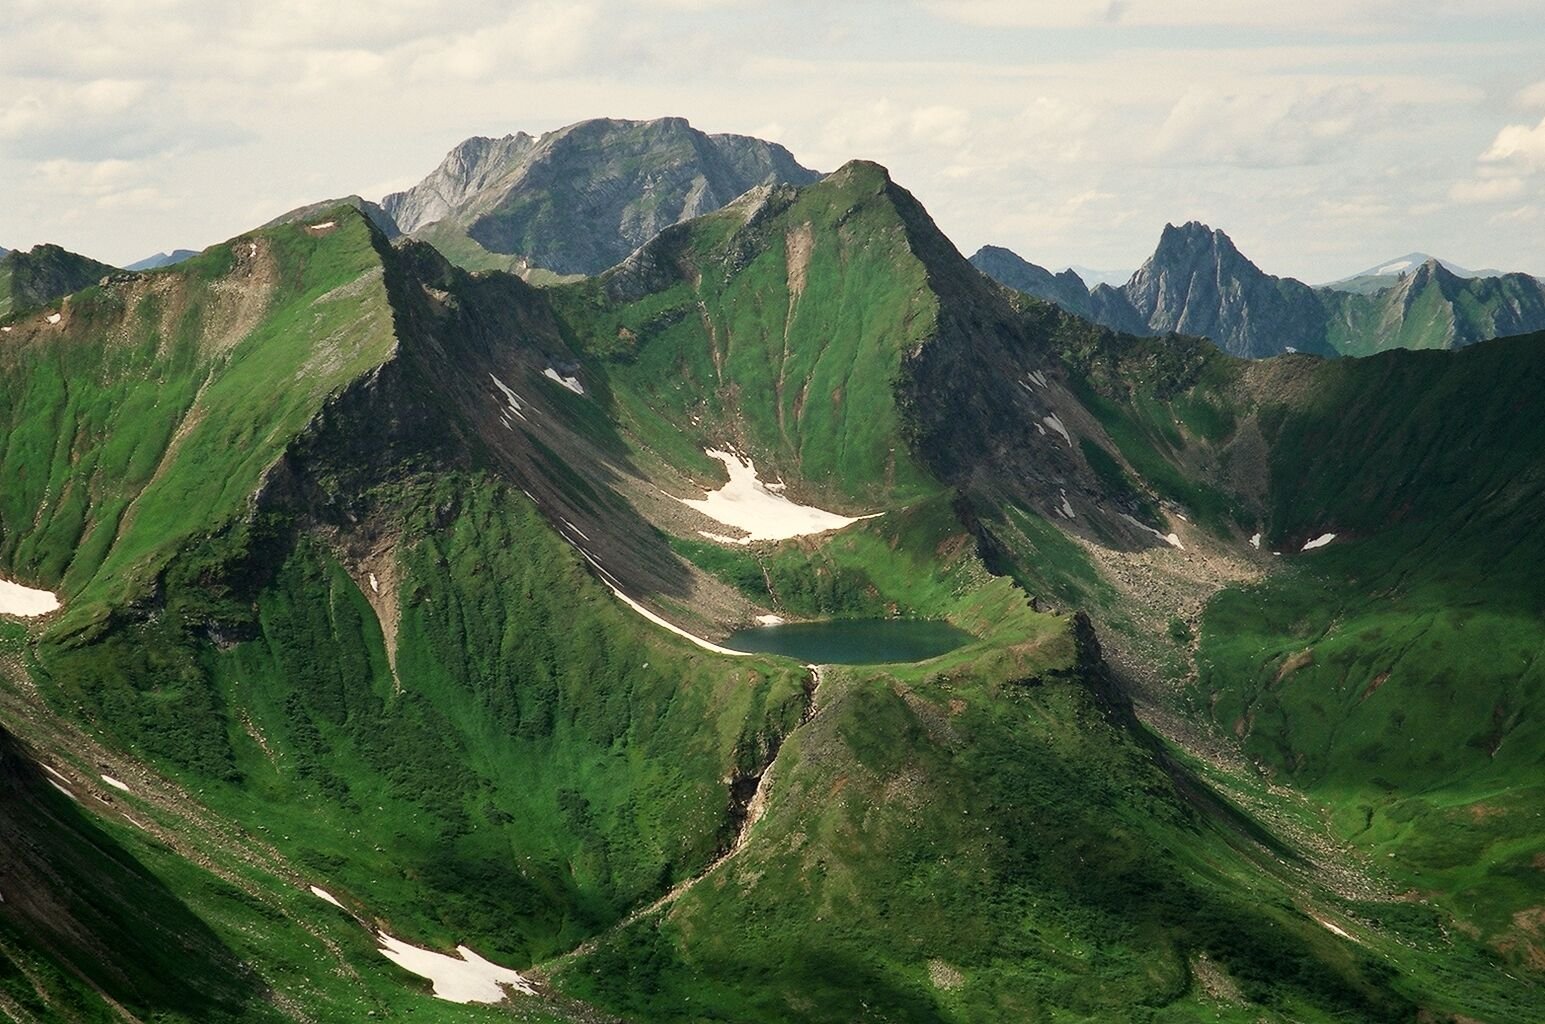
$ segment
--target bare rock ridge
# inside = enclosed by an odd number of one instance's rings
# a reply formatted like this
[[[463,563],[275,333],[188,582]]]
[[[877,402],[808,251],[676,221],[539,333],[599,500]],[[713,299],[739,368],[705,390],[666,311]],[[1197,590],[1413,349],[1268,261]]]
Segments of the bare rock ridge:
[[[522,265],[565,275],[597,273],[617,263],[666,227],[718,209],[756,186],[770,183],[809,184],[820,175],[800,165],[784,147],[747,136],[703,133],[679,117],[645,121],[591,119],[535,137],[523,132],[498,138],[473,137],[455,147],[437,169],[412,189],[386,196],[380,206],[404,232],[432,242],[454,260],[470,267],[499,264],[497,257],[518,257]]]

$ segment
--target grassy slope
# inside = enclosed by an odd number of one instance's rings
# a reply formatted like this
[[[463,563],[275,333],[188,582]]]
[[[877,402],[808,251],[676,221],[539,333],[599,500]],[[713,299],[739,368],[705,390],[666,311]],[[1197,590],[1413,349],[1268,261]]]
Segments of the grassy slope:
[[[1284,360],[1247,365],[1208,353],[1196,364],[1185,346],[1080,336],[1064,346],[1096,394],[1091,402],[1128,460],[1160,496],[1198,506],[1173,480],[1221,494],[1237,512],[1213,526],[1263,530],[1267,547],[1291,553],[1322,532],[1339,536],[1326,550],[1284,559],[1261,584],[1223,591],[1206,610],[1190,714],[1214,718],[1220,729],[1241,736],[1247,754],[1321,803],[1334,829],[1390,887],[1418,904],[1372,902],[1358,911],[1403,941],[1409,968],[1438,1001],[1495,1020],[1526,1020],[1539,983],[1524,965],[1542,962],[1536,908],[1545,905],[1545,878],[1533,859],[1543,839],[1537,813],[1545,796],[1538,658],[1544,594],[1533,568],[1544,555],[1534,527],[1545,437],[1531,411],[1545,379],[1545,354],[1538,336],[1492,342],[1453,354],[1399,352],[1363,360]],[[1080,602],[1099,602],[1100,592],[1070,559],[1056,578]],[[1264,473],[1244,472],[1238,463],[1262,458]],[[1244,443],[1258,429],[1264,446]]]
[[[1250,591],[1224,593],[1209,612],[1203,642],[1203,687],[1221,693],[1215,712],[1224,724],[1243,723],[1248,750],[1330,804],[1339,831],[1370,853],[1384,856],[1399,883],[1427,896],[1514,962],[1538,961],[1543,939],[1532,915],[1545,903],[1545,877],[1533,859],[1545,837],[1537,812],[1545,798],[1545,684],[1539,669],[1545,594],[1534,568],[1545,555],[1535,522],[1545,435],[1531,411],[1545,380],[1544,338],[1534,336],[1485,344],[1452,356],[1412,354],[1317,368],[1307,390],[1315,397],[1280,418],[1273,468],[1273,523],[1280,538],[1338,530],[1345,539]],[[1288,658],[1307,663],[1283,675]]]
[[[189,537],[219,528],[244,509],[265,470],[332,392],[389,355],[393,340],[384,291],[364,276],[380,265],[369,228],[359,216],[348,216],[336,232],[321,237],[291,226],[219,246],[139,285],[87,291],[72,298],[62,336],[41,333],[0,353],[7,387],[0,394],[0,470],[11,483],[0,497],[0,562],[10,572],[60,590],[71,599],[69,623],[78,626],[140,591]],[[356,280],[363,286],[346,294],[333,291]],[[231,300],[237,288],[256,311]]]
[[[590,352],[614,384],[620,421],[642,442],[678,464],[705,470],[714,465],[683,441],[698,436],[743,445],[755,457],[765,479],[787,476],[847,505],[885,498],[904,501],[937,488],[895,443],[901,428],[893,388],[904,353],[930,335],[935,310],[922,266],[910,252],[881,168],[855,163],[798,193],[792,204],[745,224],[746,208],[739,204],[674,230],[652,243],[655,259],[668,265],[659,287],[620,305],[606,299],[617,274],[558,291],[553,300],[571,327],[576,348]],[[808,257],[792,260],[800,269],[791,273],[790,246],[801,246],[809,238]]]

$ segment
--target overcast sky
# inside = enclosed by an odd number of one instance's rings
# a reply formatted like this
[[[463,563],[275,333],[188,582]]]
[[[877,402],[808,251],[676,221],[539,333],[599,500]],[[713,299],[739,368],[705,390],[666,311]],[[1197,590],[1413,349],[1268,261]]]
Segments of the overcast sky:
[[[1152,251],[1163,223],[1199,219],[1224,230],[1263,269],[1320,283],[1417,248],[1472,266],[1545,272],[1545,24],[1538,0],[1287,0],[1274,4],[1220,0],[531,0],[455,3],[432,0],[276,0],[238,5],[211,0],[5,0],[0,48],[0,246],[27,246],[46,240],[119,264],[171,247],[203,248],[303,203],[354,192],[373,199],[419,180],[463,137],[549,129],[589,117],[683,115],[705,130],[750,133],[785,143],[804,164],[827,171],[856,156],[878,160],[919,197],[963,251],[999,242],[1044,265],[1133,269]]]

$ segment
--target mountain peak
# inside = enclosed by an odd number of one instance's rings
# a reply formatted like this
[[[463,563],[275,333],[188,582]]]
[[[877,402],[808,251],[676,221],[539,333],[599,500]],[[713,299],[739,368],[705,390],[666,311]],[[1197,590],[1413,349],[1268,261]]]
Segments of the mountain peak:
[[[594,274],[614,265],[666,227],[719,209],[756,186],[769,183],[803,185],[821,176],[797,163],[786,148],[747,136],[703,133],[681,116],[641,121],[597,117],[533,137],[523,132],[498,138],[474,137],[453,148],[438,168],[415,187],[383,198],[381,205],[404,232],[435,244],[452,260],[474,269],[515,264],[565,274]]]

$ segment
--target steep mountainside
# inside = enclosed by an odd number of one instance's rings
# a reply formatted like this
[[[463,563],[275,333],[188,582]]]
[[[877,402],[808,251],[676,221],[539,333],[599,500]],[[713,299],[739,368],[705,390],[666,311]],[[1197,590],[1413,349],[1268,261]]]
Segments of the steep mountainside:
[[[1396,348],[1459,348],[1484,339],[1545,329],[1545,284],[1525,274],[1474,276],[1430,258],[1388,276],[1364,276],[1319,288],[1265,274],[1241,254],[1225,234],[1194,222],[1178,227],[1167,224],[1155,253],[1119,290],[1102,285],[1088,292],[1079,280],[1066,274],[1055,277],[1003,249],[987,246],[971,258],[974,265],[999,282],[1115,330],[1139,334],[1181,333],[1207,338],[1231,354],[1254,359],[1292,351],[1326,355],[1364,355]]]
[[[498,139],[475,137],[455,147],[438,169],[413,189],[385,197],[380,204],[404,231],[434,243],[448,258],[470,268],[496,267],[529,273],[536,269],[560,275],[593,274],[610,267],[667,226],[717,209],[756,185],[767,183],[807,184],[819,175],[800,166],[783,147],[744,136],[702,133],[678,117],[650,121],[590,120],[535,137],[522,133]]]
[[[1121,337],[991,285],[881,167],[857,161],[804,188],[771,184],[658,235],[605,274],[542,290],[506,273],[469,273],[414,239],[395,244],[355,205],[337,205],[245,234],[170,269],[86,289],[48,315],[13,318],[0,359],[0,577],[57,592],[63,609],[36,620],[0,618],[0,754],[8,757],[0,825],[15,825],[22,883],[47,897],[16,903],[0,869],[0,1010],[22,1020],[77,1014],[180,1021],[350,1019],[495,1020],[797,1021],[1043,1019],[1270,1022],[1530,1020],[1540,981],[1535,951],[1535,692],[1504,664],[1459,702],[1451,684],[1400,672],[1382,682],[1422,742],[1397,749],[1399,723],[1374,743],[1323,725],[1347,638],[1430,665],[1443,637],[1404,636],[1461,584],[1462,563],[1429,558],[1387,581],[1336,576],[1340,547],[1273,559],[1325,531],[1352,545],[1456,535],[1503,553],[1538,503],[1531,371],[1444,446],[1449,410],[1493,382],[1500,346],[1349,361],[1240,362],[1192,340]],[[933,618],[967,634],[957,649],[919,663],[820,666],[722,648],[730,629],[770,616],[796,620]],[[443,952],[462,946],[522,974],[510,1008],[452,1003],[386,958],[400,940]],[[1449,612],[1494,644],[1505,617],[1522,652],[1540,618],[1507,584]],[[724,507],[843,516],[844,527],[777,533]],[[1456,856],[1457,822],[1487,786],[1483,861]],[[46,874],[50,851],[85,843],[116,866],[83,880],[77,858]],[[1470,448],[1511,432],[1521,460],[1488,475]],[[1149,721],[1185,711],[1198,730],[1185,749],[1159,739]],[[1496,741],[1455,751],[1490,701]],[[168,949],[186,949],[186,979],[159,966]],[[1343,598],[1346,617],[1325,621],[1324,590]],[[1379,839],[1356,832],[1365,803]],[[1336,418],[1354,397],[1363,423]]]
[[[37,308],[97,282],[106,276],[119,273],[117,269],[50,244],[41,244],[26,252],[12,251],[0,257],[0,318],[19,312]]]

